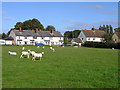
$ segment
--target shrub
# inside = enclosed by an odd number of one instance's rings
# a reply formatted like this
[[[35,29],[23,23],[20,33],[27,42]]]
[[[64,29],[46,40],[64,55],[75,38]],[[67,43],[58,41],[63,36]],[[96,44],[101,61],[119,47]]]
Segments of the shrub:
[[[102,48],[113,48],[120,49],[120,42],[118,43],[114,43],[113,41],[101,42],[92,42],[88,41],[84,43],[83,46],[88,47]]]

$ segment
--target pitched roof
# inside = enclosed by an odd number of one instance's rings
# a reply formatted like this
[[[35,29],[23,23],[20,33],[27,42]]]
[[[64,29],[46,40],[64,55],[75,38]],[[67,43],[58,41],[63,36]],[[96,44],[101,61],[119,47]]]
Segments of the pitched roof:
[[[63,37],[61,33],[57,31],[54,31],[54,35],[51,34],[50,31],[39,31],[36,33],[35,31],[31,30],[22,30],[22,32],[19,32],[19,30],[13,30],[13,32],[14,32],[16,36],[25,36],[25,37],[29,36],[33,36],[34,38],[39,37]]]
[[[94,30],[96,31],[90,30],[82,30],[86,37],[101,37],[106,33],[104,31],[100,30]]]
[[[82,40],[79,38],[74,38],[71,40],[78,43],[82,43]]]
[[[5,40],[15,40],[11,37],[7,37],[5,38],[3,39]]]
[[[115,33],[118,37],[120,40],[120,32],[115,32]]]

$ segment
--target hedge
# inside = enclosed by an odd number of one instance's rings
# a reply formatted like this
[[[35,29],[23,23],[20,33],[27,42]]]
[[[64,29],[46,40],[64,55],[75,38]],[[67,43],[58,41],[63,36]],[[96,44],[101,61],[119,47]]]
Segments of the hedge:
[[[113,41],[103,42],[92,42],[88,41],[84,43],[83,46],[88,47],[101,48],[113,48],[120,49],[120,42],[118,43],[114,43]]]

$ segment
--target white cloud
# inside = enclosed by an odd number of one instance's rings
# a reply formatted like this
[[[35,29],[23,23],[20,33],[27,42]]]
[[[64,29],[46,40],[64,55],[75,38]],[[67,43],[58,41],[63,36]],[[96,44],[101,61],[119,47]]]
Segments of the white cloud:
[[[15,18],[9,17],[3,17],[3,20],[9,20],[7,21],[15,20]]]

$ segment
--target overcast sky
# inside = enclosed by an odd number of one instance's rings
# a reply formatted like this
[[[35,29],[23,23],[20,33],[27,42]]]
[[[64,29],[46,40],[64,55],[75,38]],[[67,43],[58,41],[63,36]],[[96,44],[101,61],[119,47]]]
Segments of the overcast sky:
[[[94,26],[96,28],[98,28],[100,24],[101,25],[106,24],[114,26],[112,27],[117,27],[118,17],[118,3],[116,2],[55,2],[57,3],[53,2],[3,2],[2,5],[2,28],[3,32],[7,33],[11,28],[13,28],[17,21],[18,22],[22,22],[26,20],[35,18],[39,20],[43,25],[46,29],[47,25],[52,25],[59,31],[63,34],[65,31],[79,29],[79,30],[84,29],[90,29]]]

